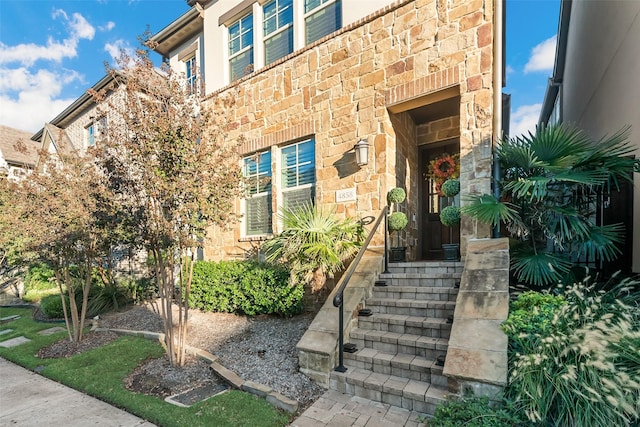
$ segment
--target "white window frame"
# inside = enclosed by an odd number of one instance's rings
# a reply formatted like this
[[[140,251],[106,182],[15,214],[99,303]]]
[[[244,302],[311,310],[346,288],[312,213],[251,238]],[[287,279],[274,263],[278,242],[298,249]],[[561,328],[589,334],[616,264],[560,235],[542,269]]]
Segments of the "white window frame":
[[[309,188],[313,188],[313,200],[315,201],[317,198],[315,191],[317,183],[317,153],[315,139],[314,137],[310,137],[279,147],[277,154],[277,171],[276,175],[277,179],[276,185],[279,190],[277,201],[278,211],[282,210],[284,206],[285,193],[291,192]],[[307,142],[311,142],[314,152],[313,160],[314,171],[313,182],[286,188],[283,176],[285,168],[282,157],[282,151],[287,148],[294,146],[298,146]],[[301,164],[296,162],[296,169],[298,169],[302,166],[311,162],[311,161]],[[281,230],[282,226],[281,221],[278,221],[278,226]],[[295,157],[300,157],[297,153]],[[298,177],[299,172],[295,173]]]
[[[198,77],[197,65],[197,61],[195,53],[184,60],[185,70],[185,76],[186,80],[190,93],[196,93],[197,89],[196,85]]]
[[[304,29],[304,41],[303,39],[305,45],[313,43],[318,40],[315,40],[307,43],[307,33],[306,22],[308,18],[324,9],[328,8],[330,5],[334,5],[342,0],[320,0],[320,5],[308,11],[306,9],[306,4],[303,5],[303,22],[302,22]],[[342,21],[339,27],[327,34],[330,34],[335,31],[343,27]],[[341,20],[343,19],[342,12],[342,3],[340,6]],[[301,2],[305,3],[305,0]]]
[[[93,121],[89,124],[89,125],[85,127],[86,137],[86,146],[89,147],[93,147],[96,145],[97,131],[97,122]]]
[[[242,214],[243,216],[241,236],[252,238],[264,236],[269,236],[273,234],[273,211],[271,211],[269,220],[270,224],[271,232],[263,233],[249,233],[249,227],[247,203],[248,199],[263,197],[267,198],[267,203],[272,206],[273,202],[274,175],[273,170],[273,154],[272,150],[267,150],[265,151],[257,152],[244,157],[241,162],[244,178],[249,181],[255,179],[257,183],[263,178],[268,176],[271,180],[268,191],[260,191],[260,187],[258,184],[258,190],[255,194],[246,193],[242,200]],[[247,175],[246,170],[247,165],[246,160],[253,158],[259,158],[266,153],[270,154],[268,170],[268,174],[261,174],[259,163],[257,161],[256,174],[251,175]]]
[[[293,28],[295,20],[295,13],[294,6],[295,0],[291,0],[289,7],[291,10],[291,21],[283,25],[282,26],[279,20],[280,8],[280,2],[285,0],[271,0],[264,3],[262,7],[262,16],[260,30],[263,37],[263,41],[261,45],[264,52],[263,56],[264,58],[264,65],[268,65],[266,58],[266,44],[269,40],[290,29],[291,29],[291,35],[292,39],[295,39],[295,32]],[[264,10],[267,5],[276,2],[276,11],[275,15],[276,23],[276,29],[267,35],[266,28],[265,21],[272,18],[265,18]],[[292,49],[288,54],[292,53],[295,49],[295,40]]]
[[[255,15],[252,9],[235,20],[229,25],[227,27],[227,49],[228,56],[227,65],[229,72],[229,80],[232,81],[237,78],[242,78],[245,74],[238,76],[233,75],[231,67],[231,62],[236,58],[246,53],[251,50],[253,50],[253,59],[250,65],[252,65],[255,71],[256,68],[255,41],[256,28],[255,23]],[[252,30],[251,44],[242,47],[242,37],[247,33],[242,30],[242,21],[249,17],[251,20],[251,32]],[[237,52],[231,53],[231,45],[234,39],[231,36],[231,28],[237,24],[240,26],[240,29],[238,37],[240,40],[240,48]]]

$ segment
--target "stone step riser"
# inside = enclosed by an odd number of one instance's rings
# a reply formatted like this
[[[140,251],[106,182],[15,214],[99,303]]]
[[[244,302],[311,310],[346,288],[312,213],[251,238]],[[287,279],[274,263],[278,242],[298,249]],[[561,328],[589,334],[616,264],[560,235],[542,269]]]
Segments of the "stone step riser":
[[[449,289],[437,290],[437,288],[430,287],[426,292],[419,289],[417,290],[406,290],[398,291],[394,289],[397,287],[386,287],[382,288],[374,288],[372,295],[372,298],[377,299],[405,299],[427,301],[425,300],[434,301],[450,301],[455,302],[457,295],[457,289]]]
[[[389,306],[369,305],[366,307],[371,309],[373,313],[390,314],[436,318],[445,319],[454,314],[454,308],[434,308],[412,307],[399,307]]]
[[[464,267],[464,263],[395,263],[389,264],[388,272],[392,274],[423,273],[462,273]]]
[[[406,286],[411,287],[427,288],[430,287],[454,289],[456,282],[460,282],[460,277],[454,277],[399,277],[381,277],[380,280],[384,280],[386,282],[387,288],[399,286],[402,287]]]
[[[402,388],[398,387],[387,386],[383,384],[355,379],[348,376],[336,375],[332,373],[330,380],[330,387],[335,390],[352,395],[375,401],[384,403],[414,411],[433,415],[437,405],[444,403],[444,399],[439,392],[432,396],[427,392],[424,396],[420,396],[410,393],[405,392]]]
[[[351,338],[350,342],[356,345],[358,349],[365,348],[371,348],[382,352],[394,354],[403,354],[422,357],[428,359],[435,359],[441,355],[446,355],[446,345],[442,346],[418,346],[409,344],[409,345],[376,341],[358,338]]]
[[[387,360],[377,360],[373,358],[366,358],[362,360],[356,360],[354,354],[345,353],[345,359],[344,364],[349,369],[362,369],[371,371],[377,373],[396,376],[413,380],[429,383],[437,387],[445,389],[448,387],[448,378],[442,375],[443,366],[424,367],[423,365],[407,364],[397,365],[393,363],[389,364]]]
[[[358,328],[375,331],[392,332],[406,334],[418,335],[435,338],[443,338],[448,339],[451,331],[451,324],[435,324],[428,326],[415,326],[403,324],[394,324],[375,319],[375,315],[370,317],[360,317],[358,320]]]

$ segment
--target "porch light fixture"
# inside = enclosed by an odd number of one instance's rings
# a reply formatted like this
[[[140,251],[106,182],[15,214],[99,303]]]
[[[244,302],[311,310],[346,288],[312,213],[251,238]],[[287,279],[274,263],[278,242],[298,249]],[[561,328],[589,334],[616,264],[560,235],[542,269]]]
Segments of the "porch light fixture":
[[[356,142],[358,143],[354,145],[354,149],[358,166],[364,166],[368,164],[368,154],[369,144],[367,139],[363,139]]]

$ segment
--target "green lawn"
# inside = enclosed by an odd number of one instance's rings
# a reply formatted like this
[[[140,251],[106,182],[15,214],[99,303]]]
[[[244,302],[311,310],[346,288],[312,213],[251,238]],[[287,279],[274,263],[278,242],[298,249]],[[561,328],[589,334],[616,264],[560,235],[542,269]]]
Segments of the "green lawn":
[[[191,427],[206,426],[231,426],[274,427],[288,425],[291,416],[276,409],[263,399],[250,394],[233,390],[186,408],[179,407],[165,402],[159,398],[131,392],[123,386],[123,380],[141,361],[151,357],[160,357],[164,351],[158,343],[141,338],[125,336],[108,345],[64,359],[40,359],[35,356],[39,349],[66,336],[66,332],[60,332],[50,336],[41,336],[37,332],[57,325],[32,321],[30,309],[0,308],[0,318],[16,314],[21,315],[20,319],[1,325],[0,329],[13,329],[13,332],[0,336],[1,341],[19,336],[25,336],[33,341],[13,348],[0,348],[0,356],[29,369],[39,368],[41,374],[114,405],[160,426],[187,426]]]

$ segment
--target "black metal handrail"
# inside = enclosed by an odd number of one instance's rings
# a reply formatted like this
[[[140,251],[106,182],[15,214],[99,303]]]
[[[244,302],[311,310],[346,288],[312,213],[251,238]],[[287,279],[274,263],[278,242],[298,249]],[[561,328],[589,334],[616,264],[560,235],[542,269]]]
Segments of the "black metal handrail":
[[[385,206],[376,220],[368,236],[365,240],[362,246],[343,277],[342,282],[335,295],[333,301],[333,305],[339,309],[339,364],[334,371],[342,372],[346,372],[347,368],[344,365],[344,316],[343,309],[344,299],[343,294],[346,287],[357,266],[367,249],[373,237],[383,218],[384,218],[384,261],[385,273],[388,273],[388,226],[387,222],[389,207]]]

